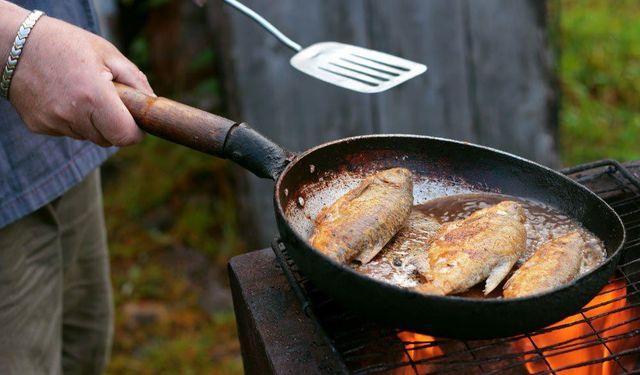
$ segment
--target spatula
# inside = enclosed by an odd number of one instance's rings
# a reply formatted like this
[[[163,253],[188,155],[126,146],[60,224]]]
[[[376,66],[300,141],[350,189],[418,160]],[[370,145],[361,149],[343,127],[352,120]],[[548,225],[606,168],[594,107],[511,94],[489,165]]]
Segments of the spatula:
[[[345,88],[364,93],[375,93],[387,90],[421,74],[428,69],[425,65],[374,50],[336,42],[320,42],[303,49],[300,45],[290,39],[281,32],[265,19],[254,11],[236,0],[223,0],[228,4],[248,16],[286,45],[297,53],[290,60],[291,65],[306,74],[329,83]]]

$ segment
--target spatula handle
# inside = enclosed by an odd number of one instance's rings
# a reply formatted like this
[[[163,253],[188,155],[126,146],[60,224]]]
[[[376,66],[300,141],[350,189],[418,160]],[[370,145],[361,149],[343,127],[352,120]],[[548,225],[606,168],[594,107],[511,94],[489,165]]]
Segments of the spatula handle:
[[[295,42],[286,36],[278,29],[272,24],[260,15],[245,5],[236,0],[224,0],[225,3],[236,9],[247,16],[253,20],[283,43],[296,52],[300,51],[302,48],[299,44]]]
[[[215,156],[232,160],[260,177],[276,179],[289,161],[293,155],[245,124],[236,122],[162,97],[152,97],[126,85],[114,83],[120,97],[140,127],[147,132],[159,137]]]

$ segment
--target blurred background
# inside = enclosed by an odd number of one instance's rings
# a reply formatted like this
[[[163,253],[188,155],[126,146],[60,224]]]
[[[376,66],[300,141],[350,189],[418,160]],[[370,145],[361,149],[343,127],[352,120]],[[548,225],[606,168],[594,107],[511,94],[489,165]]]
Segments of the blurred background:
[[[448,1],[308,0],[302,8],[296,0],[245,1],[304,46],[322,40],[334,40],[374,48],[426,64],[430,69],[423,75],[383,94],[371,96],[348,92],[305,76],[287,65],[292,53],[253,23],[223,6],[222,0],[95,0],[106,35],[148,75],[156,93],[214,113],[245,121],[291,150],[302,150],[322,142],[351,135],[386,132],[426,134],[471,141],[503,149],[557,168],[603,158],[624,160],[640,159],[640,4],[634,0],[530,0]],[[228,258],[247,251],[267,247],[277,232],[272,222],[271,182],[258,180],[227,162],[148,136],[142,144],[122,150],[103,167],[105,211],[109,234],[116,307],[116,328],[113,356],[107,374],[242,374],[242,365],[226,271]]]

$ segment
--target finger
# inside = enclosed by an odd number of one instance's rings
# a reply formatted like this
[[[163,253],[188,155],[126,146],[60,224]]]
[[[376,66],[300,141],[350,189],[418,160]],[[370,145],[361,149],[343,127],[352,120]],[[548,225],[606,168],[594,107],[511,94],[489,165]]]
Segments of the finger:
[[[43,118],[39,116],[27,118],[23,116],[21,116],[27,128],[30,131],[36,134],[46,135],[53,136],[63,136],[67,134],[64,132],[57,127],[53,126],[49,123],[47,118]]]
[[[106,139],[97,128],[94,123],[93,116],[93,112],[89,114],[88,119],[83,119],[84,126],[78,127],[76,131],[72,125],[69,126],[69,130],[75,134],[79,135],[83,139],[88,140],[100,146],[105,147],[109,147],[114,145]]]
[[[145,74],[138,69],[136,65],[123,56],[118,51],[118,55],[106,59],[105,64],[113,76],[113,80],[137,89],[149,95],[155,95],[149,83]]]
[[[53,136],[64,136],[79,140],[88,140],[101,146],[105,147],[112,146],[101,134],[94,129],[90,122],[90,115],[88,119],[86,116],[76,116],[80,118],[70,120],[57,116],[54,127],[49,123],[43,123],[36,129],[29,126],[30,130],[36,133]]]
[[[71,125],[69,125],[67,129],[67,136],[74,139],[79,140],[88,139],[75,131]]]
[[[52,136],[64,136],[68,134],[62,132],[57,129],[49,127],[45,127],[37,128],[28,127],[31,132],[38,134]]]
[[[112,146],[93,126],[90,122],[90,115],[88,119],[85,116],[80,117],[73,120],[68,120],[62,117],[56,117],[55,126],[51,123],[45,122],[40,123],[40,126],[34,127],[27,124],[28,128],[35,133],[52,136],[64,136],[79,140],[88,140],[101,146],[106,147]],[[84,124],[84,126],[79,126],[79,124]]]
[[[98,105],[94,108],[89,117],[94,128],[110,143],[117,146],[125,146],[138,143],[143,140],[144,134],[136,124],[133,118],[119,97],[115,87],[110,82],[105,82],[103,87],[98,91],[101,93],[97,101]]]

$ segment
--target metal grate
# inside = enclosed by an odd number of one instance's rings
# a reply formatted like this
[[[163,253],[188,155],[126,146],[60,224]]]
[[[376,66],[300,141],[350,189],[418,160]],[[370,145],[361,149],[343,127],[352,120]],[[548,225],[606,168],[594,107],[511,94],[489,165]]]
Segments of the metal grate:
[[[447,374],[452,373],[473,374],[566,374],[579,370],[589,373],[631,374],[640,372],[640,299],[640,219],[640,182],[631,172],[615,161],[605,160],[564,170],[566,174],[588,187],[608,202],[623,219],[627,233],[623,257],[615,275],[598,295],[577,314],[545,329],[504,339],[459,341],[415,334],[377,325],[346,310],[313,286],[297,269],[281,242],[276,239],[272,246],[290,283],[303,305],[304,311],[318,326],[328,343],[343,361],[343,372],[354,374]]]

